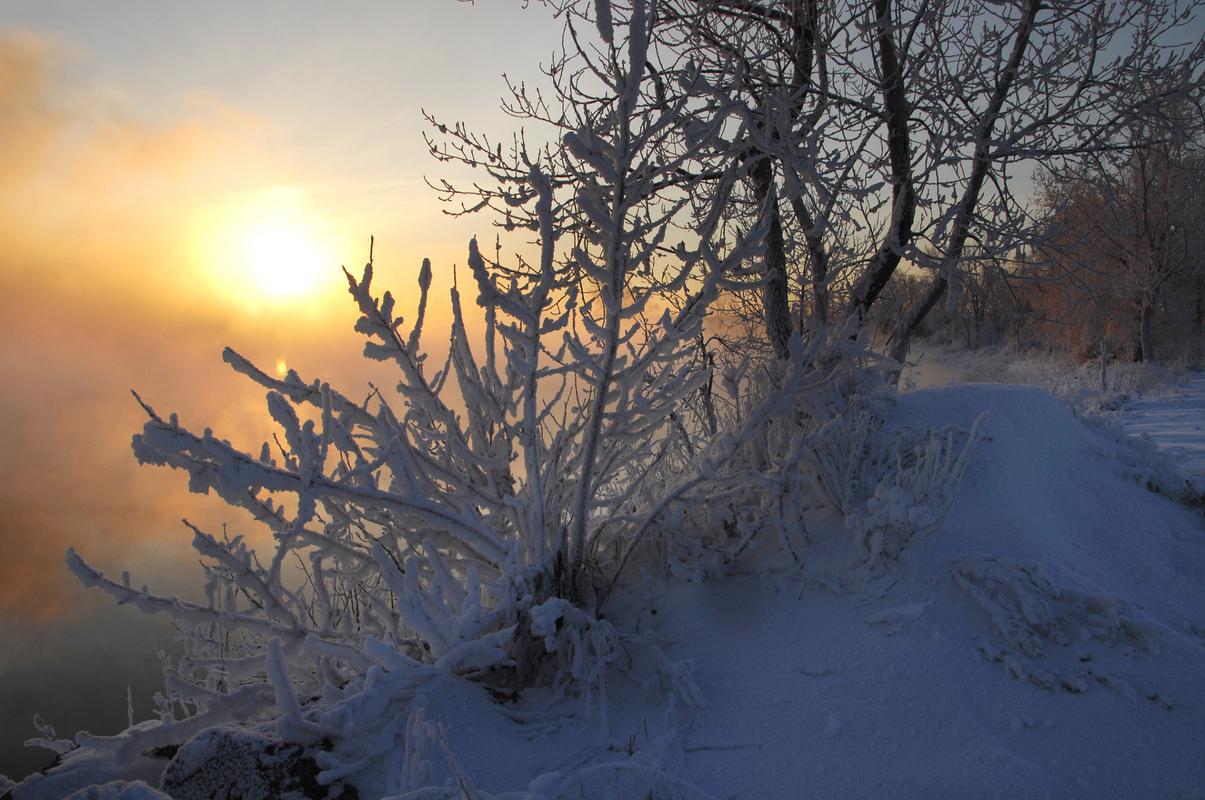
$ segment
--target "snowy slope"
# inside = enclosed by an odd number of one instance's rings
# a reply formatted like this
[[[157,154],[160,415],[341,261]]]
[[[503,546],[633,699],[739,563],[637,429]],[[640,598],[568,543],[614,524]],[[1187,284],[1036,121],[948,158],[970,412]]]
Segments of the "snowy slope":
[[[1205,534],[1200,517],[1127,481],[1107,443],[1076,421],[1061,402],[1040,389],[969,384],[901,396],[895,420],[917,427],[972,421],[982,409],[991,413],[984,441],[943,531],[914,543],[899,566],[861,585],[834,592],[822,575],[840,565],[841,532],[818,535],[815,549],[832,557],[799,591],[799,579],[786,573],[669,586],[661,595],[656,616],[645,613],[640,626],[676,642],[666,650],[673,660],[689,659],[708,706],[699,725],[668,744],[656,738],[666,728],[662,709],[632,703],[614,714],[612,732],[619,754],[595,751],[594,759],[623,757],[626,742],[650,751],[647,759],[719,797],[1086,797],[1197,797],[1205,785]],[[1013,559],[1015,571],[1035,564],[1057,596],[1033,594],[1032,629],[1042,655],[1013,654],[1019,673],[1063,678],[1077,689],[1040,687],[980,653],[1007,650],[984,608],[955,580],[954,563],[982,566],[988,557]],[[491,780],[501,768],[461,735],[461,765],[487,789],[515,789],[517,783]],[[562,758],[532,758],[534,770],[563,766]]]
[[[797,603],[794,589],[771,595],[753,578],[670,591],[667,632],[680,641],[673,654],[692,658],[710,707],[705,727],[686,736],[687,745],[742,745],[740,750],[701,750],[682,756],[680,770],[719,796],[804,797],[1186,797],[1205,787],[1205,626],[1205,535],[1200,518],[1120,478],[1102,443],[1044,391],[1017,387],[961,386],[910,394],[900,400],[898,420],[918,427],[972,419],[981,408],[991,412],[987,435],[944,530],[914,545],[894,572],[861,590],[837,595],[811,582]],[[1047,600],[1069,644],[1043,643],[1043,656],[1024,657],[1039,669],[1072,677],[1092,669],[1118,683],[1112,690],[1091,677],[1085,693],[1040,688],[977,653],[976,644],[996,638],[984,611],[954,579],[951,562],[980,562],[985,555],[1038,564],[1053,583],[1085,595],[1114,595],[1130,605],[1132,618],[1153,630],[1150,651],[1123,656],[1126,645],[1092,639],[1088,615]]]
[[[805,573],[786,569],[769,537],[728,576],[697,582],[649,580],[629,586],[612,615],[635,661],[612,681],[607,721],[542,716],[540,696],[500,707],[479,687],[453,678],[429,684],[418,701],[427,719],[447,732],[425,743],[431,784],[443,785],[459,773],[473,788],[422,792],[413,797],[593,798],[597,797],[868,798],[1204,798],[1205,786],[1205,524],[1199,514],[1143,489],[1129,479],[1119,446],[1084,426],[1053,396],[1038,388],[962,384],[901,394],[893,411],[893,424],[919,428],[970,423],[983,410],[990,412],[984,438],[943,528],[910,544],[899,561],[871,575],[849,572],[850,534],[834,519],[814,525]],[[675,697],[686,700],[694,683],[706,705],[691,724],[686,703],[666,704],[666,687],[640,686],[647,642],[658,642],[680,678]],[[360,786],[362,798],[380,796],[371,781]]]

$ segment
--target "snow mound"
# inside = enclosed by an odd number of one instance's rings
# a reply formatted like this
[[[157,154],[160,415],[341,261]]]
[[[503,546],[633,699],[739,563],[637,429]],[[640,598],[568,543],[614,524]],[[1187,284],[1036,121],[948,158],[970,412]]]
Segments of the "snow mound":
[[[1152,615],[1182,622],[1205,615],[1199,588],[1205,581],[1205,528],[1199,515],[1141,487],[1132,478],[1131,450],[1079,422],[1062,402],[1043,390],[1031,387],[969,384],[902,394],[895,415],[895,423],[919,428],[954,423],[968,424],[981,410],[989,413],[983,441],[941,533],[912,551],[912,558],[935,566],[971,552],[1041,565],[1052,580],[1087,593],[1102,593],[1130,599]]]
[[[609,727],[598,732],[573,721],[481,731],[492,712],[484,704],[429,706],[432,723],[445,727],[458,770],[481,795],[532,800],[560,797],[562,787],[584,786],[575,796],[602,797],[625,781],[650,781],[663,796],[798,798],[948,797],[1017,798],[1198,797],[1205,776],[1205,530],[1199,515],[1139,486],[1127,464],[1133,453],[1078,421],[1061,401],[1039,388],[966,384],[900,395],[888,424],[923,430],[970,424],[986,410],[983,438],[945,521],[936,531],[917,537],[879,572],[860,581],[841,580],[831,572],[843,559],[814,559],[801,574],[755,553],[727,579],[630,586],[615,624],[623,639],[656,639],[672,662],[689,665],[705,707],[694,726],[683,727],[636,682],[614,693]],[[814,546],[849,541],[849,531],[836,520],[808,531]],[[678,789],[654,780],[662,774],[684,782]]]
[[[801,570],[765,536],[721,579],[667,580],[646,576],[623,587],[606,615],[622,645],[604,716],[573,716],[546,694],[531,690],[514,702],[496,702],[481,685],[446,675],[423,686],[409,709],[405,749],[374,757],[375,772],[356,784],[361,798],[395,795],[401,773],[402,797],[525,800],[622,797],[895,798],[1200,798],[1205,778],[1205,525],[1198,513],[1146,489],[1133,479],[1133,449],[1079,422],[1058,399],[1040,389],[997,385],[962,385],[900,394],[886,424],[915,431],[970,425],[987,411],[979,445],[943,521],[889,553],[871,569],[852,569],[858,545],[840,515],[812,515]],[[169,778],[177,772],[204,776],[203,764],[260,777],[265,743],[245,729],[215,729],[183,746],[165,775],[164,790],[181,800]],[[555,635],[559,610],[549,605],[532,616],[533,636]],[[677,691],[648,685],[652,674],[671,676]],[[23,792],[29,782],[15,788],[14,800],[52,795]],[[73,751],[64,764],[85,758]]]

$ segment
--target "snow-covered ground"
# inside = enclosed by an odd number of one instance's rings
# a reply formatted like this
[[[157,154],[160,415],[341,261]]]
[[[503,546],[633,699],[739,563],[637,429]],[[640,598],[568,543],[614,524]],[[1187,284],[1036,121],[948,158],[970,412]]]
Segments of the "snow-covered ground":
[[[1036,353],[1018,354],[1004,348],[985,348],[976,352],[923,344],[917,348],[901,377],[901,386],[913,390],[955,383],[981,382],[1035,385],[1050,391],[1076,409],[1088,411],[1115,424],[1130,436],[1147,437],[1182,475],[1194,484],[1198,493],[1205,493],[1205,372],[1181,368],[1153,367],[1141,364],[1110,364],[1105,375],[1105,392],[1101,390],[1100,366],[1096,363],[1075,364],[1060,356]]]
[[[819,521],[811,531],[805,568],[789,568],[770,536],[743,557],[731,575],[694,582],[650,577],[629,587],[611,615],[631,657],[639,660],[642,642],[658,642],[669,665],[654,686],[638,660],[612,674],[606,720],[546,716],[538,695],[501,705],[475,684],[451,677],[432,682],[415,701],[431,725],[446,728],[446,741],[427,741],[423,763],[408,758],[407,769],[440,788],[408,796],[431,798],[888,798],[1205,798],[1205,527],[1199,514],[1139,486],[1130,475],[1134,452],[1079,421],[1063,403],[1039,388],[980,384],[938,387],[901,394],[891,415],[892,424],[918,429],[970,422],[988,411],[984,438],[943,527],[914,541],[880,572],[851,571],[852,536],[836,518]],[[64,797],[66,784],[34,779],[13,790],[13,800]],[[380,797],[387,778],[385,761],[363,772],[360,797]],[[141,758],[130,778],[148,778],[148,763]],[[109,769],[94,778],[108,780],[121,775]],[[73,784],[88,781],[85,767]]]
[[[1147,437],[1171,457],[1196,484],[1199,492],[1205,492],[1205,372],[1195,372],[1176,383],[1131,400],[1120,409],[1118,419],[1129,433]]]
[[[970,421],[983,409],[990,413],[985,440],[943,530],[907,549],[901,562],[877,579],[841,584],[848,542],[840,528],[816,533],[816,559],[802,576],[751,563],[748,575],[652,590],[638,630],[665,639],[670,659],[688,661],[706,706],[696,728],[676,728],[665,723],[666,709],[641,703],[634,692],[615,709],[609,738],[600,736],[577,761],[656,766],[717,797],[818,798],[945,797],[1010,798],[1198,797],[1205,781],[1205,537],[1199,516],[1135,485],[1120,472],[1114,451],[1045,391],[1019,387],[959,386],[912,393],[901,400],[895,422],[918,427]],[[530,774],[575,763],[560,746],[526,749],[479,741],[481,703],[468,716],[457,710],[446,719],[461,766],[490,792],[516,788]],[[641,796],[606,793],[599,784],[584,796]],[[522,741],[517,727],[499,738]]]

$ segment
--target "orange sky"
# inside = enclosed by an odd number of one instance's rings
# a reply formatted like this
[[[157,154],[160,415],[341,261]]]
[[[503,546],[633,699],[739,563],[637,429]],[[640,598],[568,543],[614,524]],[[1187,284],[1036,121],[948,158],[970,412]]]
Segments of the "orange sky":
[[[415,52],[399,58],[395,96],[366,95],[350,76],[371,69],[373,85],[388,85],[385,44],[346,52],[349,87],[308,137],[297,129],[316,112],[305,90],[261,104],[239,75],[166,49],[150,50],[141,64],[127,39],[108,40],[67,13],[89,14],[82,4],[13,4],[0,10],[0,333],[6,346],[0,349],[0,540],[8,557],[0,561],[0,620],[55,616],[100,600],[81,593],[62,565],[64,549],[72,544],[103,569],[176,592],[196,582],[180,516],[211,525],[246,522],[214,500],[187,495],[183,476],[135,464],[128,442],[141,425],[141,413],[127,391],[133,386],[158,409],[255,449],[270,430],[260,391],[225,368],[219,354],[230,344],[270,371],[280,361],[353,392],[383,372],[359,358],[360,344],[339,264],[359,267],[375,234],[379,279],[407,304],[421,257],[432,256],[441,297],[451,262],[462,261],[469,235],[491,236],[487,220],[451,220],[443,215],[421,176],[449,174],[424,156],[417,94],[429,92],[429,107],[456,115],[485,93],[497,96],[506,59],[483,48],[499,10],[421,0],[411,10],[471,23],[469,31],[372,28],[386,44],[424,41],[436,63],[460,55],[473,77],[450,71],[440,80],[413,75]],[[287,79],[302,86],[329,81],[323,61],[341,53],[316,54],[310,75],[299,52],[308,42],[296,32],[267,41],[291,67]],[[468,118],[486,125],[500,122],[495,101]],[[237,6],[215,5],[232,27],[239,23]],[[145,3],[114,4],[127,12]],[[248,32],[231,27],[234,42]],[[504,12],[521,15],[516,2]]]

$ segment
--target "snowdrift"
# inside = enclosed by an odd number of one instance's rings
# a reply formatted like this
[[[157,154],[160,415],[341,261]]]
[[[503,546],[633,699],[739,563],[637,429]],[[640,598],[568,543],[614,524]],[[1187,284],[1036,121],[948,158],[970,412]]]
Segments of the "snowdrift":
[[[914,542],[893,570],[853,592],[833,592],[816,575],[799,583],[779,575],[775,593],[753,578],[671,589],[661,615],[664,633],[680,642],[672,654],[695,660],[697,681],[710,703],[704,726],[686,735],[678,769],[719,796],[819,797],[1188,797],[1205,785],[1205,707],[1205,531],[1199,516],[1139,487],[1125,476],[1128,456],[1078,422],[1058,399],[1037,388],[965,384],[901,395],[894,423],[922,428],[972,420],[985,409],[990,415],[980,448],[942,531]]]
[[[648,585],[630,594],[636,630],[670,639],[669,658],[692,662],[694,679],[707,703],[695,728],[668,725],[663,708],[642,705],[637,691],[612,716],[611,741],[595,740],[591,761],[616,760],[616,753],[675,775],[717,797],[817,798],[948,797],[1003,798],[1197,797],[1205,783],[1205,528],[1199,515],[1140,487],[1129,476],[1131,455],[1079,422],[1061,402],[1040,388],[963,384],[900,395],[893,424],[922,429],[958,423],[967,426],[985,409],[989,414],[984,439],[942,530],[912,542],[899,563],[857,585],[841,585],[846,530],[815,531],[817,560],[804,575],[751,573],[697,584]],[[563,758],[542,758],[539,744],[494,761],[473,737],[474,722],[449,715],[450,745],[465,772],[493,791],[516,788],[516,761],[528,761],[533,772],[571,767]],[[590,796],[611,796],[602,781]]]
[[[638,662],[612,681],[610,716],[602,725],[545,714],[537,695],[501,707],[475,685],[452,679],[431,684],[419,701],[434,737],[422,745],[426,778],[437,787],[412,797],[469,797],[1048,798],[1205,797],[1205,527],[1199,514],[1144,489],[1132,479],[1134,452],[1082,425],[1059,400],[1041,389],[993,385],[961,385],[902,394],[895,402],[891,424],[919,429],[970,423],[987,410],[983,440],[943,527],[911,542],[898,559],[869,574],[849,572],[850,534],[835,518],[810,530],[809,563],[800,575],[769,548],[747,554],[735,573],[691,583],[647,577],[627,587],[612,616],[627,640],[653,636],[673,664],[676,687],[644,686]],[[13,800],[47,797],[45,779],[32,779],[14,790]],[[380,796],[373,785],[360,785],[360,797]]]

